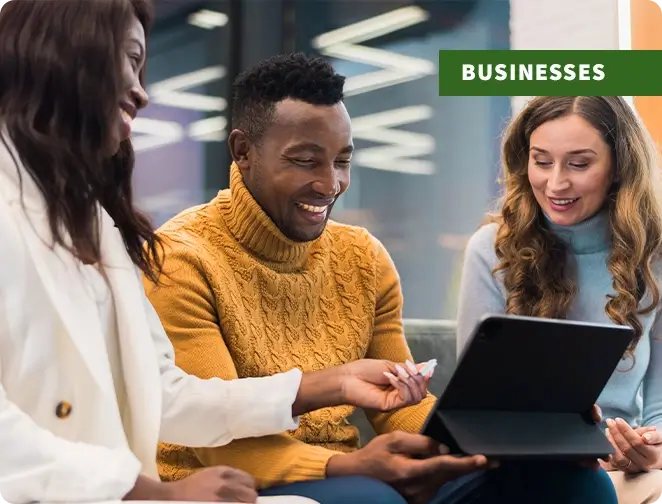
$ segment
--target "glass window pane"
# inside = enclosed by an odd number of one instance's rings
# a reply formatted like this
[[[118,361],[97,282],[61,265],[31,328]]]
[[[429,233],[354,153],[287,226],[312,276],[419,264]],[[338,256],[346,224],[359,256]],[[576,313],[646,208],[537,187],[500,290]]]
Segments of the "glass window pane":
[[[510,112],[509,97],[438,97],[437,67],[438,49],[506,49],[509,45],[509,2],[489,0],[372,1],[296,0],[295,4],[296,50],[314,51],[330,58],[339,72],[347,75],[347,106],[353,121],[353,134],[357,149],[353,162],[352,183],[341,204],[336,206],[334,218],[366,227],[382,240],[393,257],[400,273],[405,297],[405,318],[454,318],[457,279],[465,240],[476,229],[496,191],[499,135]]]
[[[134,181],[138,205],[152,216],[157,225],[184,209],[210,199],[223,183],[221,163],[227,164],[225,142],[227,126],[227,76],[229,55],[227,1],[195,2],[188,0],[171,0],[167,2],[157,2],[156,8],[160,18],[149,41],[148,76],[148,91],[150,104],[134,123],[133,136],[137,159]],[[210,179],[220,181],[210,188]]]

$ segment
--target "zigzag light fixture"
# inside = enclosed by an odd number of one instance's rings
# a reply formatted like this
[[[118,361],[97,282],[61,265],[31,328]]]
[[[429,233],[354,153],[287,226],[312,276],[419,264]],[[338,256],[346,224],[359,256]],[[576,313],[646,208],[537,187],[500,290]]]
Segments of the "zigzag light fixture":
[[[354,96],[416,80],[436,74],[436,68],[433,62],[420,58],[405,55],[383,49],[365,46],[360,43],[427,21],[430,13],[417,6],[407,6],[319,35],[313,39],[312,44],[321,54],[329,57],[368,65],[380,69],[346,78],[345,96]],[[418,158],[434,153],[436,141],[432,135],[402,130],[395,127],[430,119],[433,115],[433,108],[427,105],[415,105],[385,110],[352,119],[353,137],[360,139],[383,144],[356,150],[354,159],[357,165],[368,168],[412,174],[422,174],[429,175],[435,172],[436,167],[433,162]]]

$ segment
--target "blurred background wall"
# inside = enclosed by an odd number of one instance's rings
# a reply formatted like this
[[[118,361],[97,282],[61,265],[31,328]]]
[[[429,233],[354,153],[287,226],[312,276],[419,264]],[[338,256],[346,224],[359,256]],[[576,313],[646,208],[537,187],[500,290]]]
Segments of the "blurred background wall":
[[[417,321],[441,321],[454,318],[456,292],[464,244],[498,196],[499,146],[502,128],[528,97],[439,98],[437,88],[437,50],[442,49],[575,49],[660,48],[662,36],[649,34],[648,22],[662,23],[662,11],[648,0],[157,0],[158,20],[150,42],[148,69],[151,104],[134,126],[138,160],[135,178],[138,202],[159,224],[185,208],[208,200],[228,184],[229,158],[225,142],[228,129],[231,81],[244,68],[276,53],[297,51],[328,56],[339,72],[348,76],[346,103],[351,116],[357,150],[353,163],[351,187],[334,209],[334,219],[366,227],[385,243],[400,272],[405,298],[405,317]],[[659,97],[634,100],[659,141],[662,130]]]

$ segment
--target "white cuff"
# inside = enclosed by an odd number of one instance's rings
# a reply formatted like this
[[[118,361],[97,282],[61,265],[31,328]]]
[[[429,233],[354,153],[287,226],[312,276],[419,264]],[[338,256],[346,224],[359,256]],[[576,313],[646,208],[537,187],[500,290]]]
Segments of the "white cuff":
[[[233,439],[271,435],[297,429],[299,425],[299,417],[293,418],[292,413],[292,408],[300,387],[302,376],[302,372],[298,369],[293,369],[287,372],[268,377],[243,379],[234,381],[232,393],[229,398],[230,402],[227,406],[228,416],[228,427]]]

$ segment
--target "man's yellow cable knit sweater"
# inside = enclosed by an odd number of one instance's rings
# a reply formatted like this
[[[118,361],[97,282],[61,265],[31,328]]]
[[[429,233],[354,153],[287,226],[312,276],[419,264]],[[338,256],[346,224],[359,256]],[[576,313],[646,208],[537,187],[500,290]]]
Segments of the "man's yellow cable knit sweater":
[[[211,202],[183,212],[158,230],[165,244],[165,277],[157,288],[145,280],[146,290],[174,346],[177,364],[191,375],[228,379],[267,376],[296,367],[307,373],[366,357],[401,362],[412,359],[403,334],[402,319],[403,300],[397,271],[382,243],[361,228],[330,222],[321,237],[314,242],[300,243],[287,239],[261,209],[244,186],[239,168],[232,166],[230,189],[221,191]],[[204,466],[225,465],[243,469],[254,476],[261,488],[296,481],[324,478],[327,461],[331,456],[358,449],[358,430],[347,422],[355,408],[342,405],[323,409],[302,416],[297,431],[264,437],[239,440],[221,448],[201,449],[161,444],[157,461],[163,480],[179,479]],[[377,434],[394,430],[419,431],[435,400],[430,394],[421,404],[388,414],[366,412]]]

